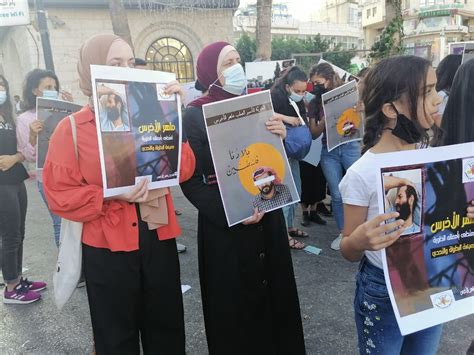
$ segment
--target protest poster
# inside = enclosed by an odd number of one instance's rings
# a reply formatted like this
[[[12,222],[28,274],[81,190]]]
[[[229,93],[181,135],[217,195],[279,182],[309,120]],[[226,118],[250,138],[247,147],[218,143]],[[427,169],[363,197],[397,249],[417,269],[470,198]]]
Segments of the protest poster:
[[[247,80],[247,89],[258,89],[265,90],[269,89],[285,70],[292,66],[294,66],[296,61],[295,59],[285,59],[287,60],[271,61],[249,62],[245,62],[245,69]]]
[[[455,42],[453,43],[449,43],[449,54],[458,54],[462,55],[464,53],[464,49],[466,44],[466,42]]]
[[[360,115],[356,108],[359,98],[356,81],[351,81],[343,85],[322,95],[323,106],[326,124],[326,129],[327,149],[330,151],[341,145],[349,142],[361,140],[364,134],[364,129],[362,120]]]
[[[379,175],[377,180],[379,213],[397,211],[405,222],[403,235],[393,244],[382,251],[383,266],[387,287],[398,324],[403,336],[439,324],[474,313],[474,219],[467,218],[467,206],[474,198],[474,142],[444,147],[403,152],[379,154],[375,167]]]
[[[184,92],[184,100],[183,105],[186,107],[189,103],[202,96],[204,94],[203,93],[195,88],[196,81],[187,83],[181,85]]]
[[[462,64],[463,64],[472,59],[474,59],[474,43],[470,42],[466,43],[464,48],[462,60]]]
[[[233,226],[252,216],[255,208],[268,212],[299,201],[299,197],[297,192],[281,138],[269,132],[265,124],[274,114],[269,90],[208,104],[203,106],[204,117],[213,161],[221,197],[229,226]]]
[[[177,185],[179,181],[181,142],[181,104],[179,95],[168,95],[163,92],[167,82],[175,80],[175,74],[155,71],[147,71],[138,69],[92,65],[91,69],[97,132],[98,136],[103,183],[104,197],[115,196],[130,191],[143,177],[148,180],[150,189],[162,188]]]
[[[48,150],[50,138],[60,121],[71,114],[78,111],[82,108],[81,106],[70,102],[60,100],[37,97],[36,105],[37,119],[43,122],[44,126],[42,130],[39,133],[37,138],[36,153],[36,169],[43,169],[44,164]]]

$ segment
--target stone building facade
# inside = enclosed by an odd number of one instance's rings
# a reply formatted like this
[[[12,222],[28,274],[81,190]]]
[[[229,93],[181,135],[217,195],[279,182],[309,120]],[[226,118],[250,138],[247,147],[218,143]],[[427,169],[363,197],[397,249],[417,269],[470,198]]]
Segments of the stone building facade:
[[[221,1],[201,0],[202,5],[193,0],[179,0],[180,6],[163,6],[151,9],[138,6],[146,1],[124,1],[127,5],[127,15],[136,57],[146,59],[150,68],[176,72],[182,82],[194,80],[195,61],[200,51],[205,45],[218,40],[234,42],[232,19],[233,15],[240,1]],[[112,33],[112,26],[106,0],[44,0],[48,18],[48,25],[55,69],[63,88],[72,92],[76,102],[84,103],[85,99],[78,87],[78,77],[76,68],[80,46],[89,36],[100,33]],[[6,76],[10,83],[12,94],[20,94],[23,80],[28,72],[35,68],[44,68],[43,54],[40,36],[35,21],[36,13],[32,3],[30,9],[32,24],[27,26],[6,27],[0,28],[0,72]]]

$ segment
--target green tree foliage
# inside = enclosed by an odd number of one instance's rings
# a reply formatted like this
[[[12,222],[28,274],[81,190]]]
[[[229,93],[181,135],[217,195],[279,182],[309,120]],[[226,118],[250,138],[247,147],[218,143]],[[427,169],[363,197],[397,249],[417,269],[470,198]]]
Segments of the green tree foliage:
[[[315,54],[322,53],[324,59],[346,70],[351,67],[350,61],[354,56],[354,52],[349,52],[341,51],[340,45],[332,46],[331,42],[324,39],[318,34],[310,39],[304,40],[292,37],[288,38],[277,37],[272,39],[272,54],[271,59],[276,60],[291,59],[293,54]],[[256,40],[247,34],[243,34],[237,42],[236,47],[240,54],[242,62],[250,62],[255,60],[256,46]],[[312,56],[302,57],[298,57],[297,64],[307,73],[312,65],[316,64],[320,58]]]
[[[239,39],[236,44],[236,48],[240,55],[242,64],[243,63],[247,62],[251,62],[255,60],[256,50],[256,41],[253,37],[252,39],[248,34],[244,33]]]
[[[375,61],[395,55],[403,54],[405,51],[402,41],[404,36],[403,27],[403,19],[401,9],[401,0],[389,0],[390,5],[393,7],[395,13],[394,17],[384,29],[380,35],[380,39],[373,44],[369,57],[371,61]]]
[[[341,68],[342,68],[348,71],[351,66],[351,60],[354,56],[354,52],[350,52],[344,51],[343,52],[339,45],[338,45],[330,52],[325,53],[324,58],[326,60]]]

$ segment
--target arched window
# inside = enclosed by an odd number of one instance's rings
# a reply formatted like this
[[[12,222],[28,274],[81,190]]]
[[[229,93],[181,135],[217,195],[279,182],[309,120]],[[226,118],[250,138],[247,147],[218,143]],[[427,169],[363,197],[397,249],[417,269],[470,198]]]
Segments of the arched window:
[[[148,49],[146,53],[146,61],[151,69],[161,71],[172,72],[176,74],[177,80],[183,83],[194,81],[194,71],[192,54],[191,53],[184,43],[174,38],[167,37],[156,40]]]

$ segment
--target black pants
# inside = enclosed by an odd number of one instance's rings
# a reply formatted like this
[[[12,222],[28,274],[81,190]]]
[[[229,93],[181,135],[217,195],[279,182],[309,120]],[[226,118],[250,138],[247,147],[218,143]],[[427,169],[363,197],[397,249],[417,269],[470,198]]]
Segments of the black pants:
[[[108,354],[139,354],[139,337],[141,340],[144,354],[176,355],[185,354],[185,339],[183,306],[181,290],[179,263],[175,240],[158,241],[156,231],[150,231],[145,223],[140,220],[139,250],[131,252],[113,252],[109,250],[83,245],[84,268],[96,351],[97,355]]]
[[[25,223],[27,208],[27,192],[23,182],[19,184],[9,185],[0,185],[0,194],[1,198],[0,207],[0,222],[1,252],[0,265],[2,270],[3,278],[6,283],[15,282],[22,273],[23,243],[25,232]]]

